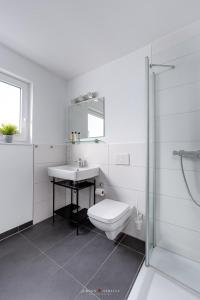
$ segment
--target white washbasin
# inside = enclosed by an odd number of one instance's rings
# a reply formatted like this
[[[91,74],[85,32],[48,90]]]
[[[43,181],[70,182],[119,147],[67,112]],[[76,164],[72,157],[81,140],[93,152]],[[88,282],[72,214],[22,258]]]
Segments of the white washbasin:
[[[99,167],[94,166],[88,167],[83,167],[79,168],[74,166],[66,165],[61,165],[63,166],[48,167],[48,175],[51,177],[75,181],[78,181],[88,179],[95,177],[99,175]]]

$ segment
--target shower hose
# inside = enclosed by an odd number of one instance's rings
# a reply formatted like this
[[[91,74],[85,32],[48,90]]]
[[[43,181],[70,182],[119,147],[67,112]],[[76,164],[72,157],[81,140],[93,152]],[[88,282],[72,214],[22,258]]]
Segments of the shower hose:
[[[183,164],[183,157],[184,156],[180,155],[180,160],[182,173],[185,184],[189,195],[192,201],[199,207],[200,207],[200,203],[197,202],[194,198],[190,190],[186,177]]]

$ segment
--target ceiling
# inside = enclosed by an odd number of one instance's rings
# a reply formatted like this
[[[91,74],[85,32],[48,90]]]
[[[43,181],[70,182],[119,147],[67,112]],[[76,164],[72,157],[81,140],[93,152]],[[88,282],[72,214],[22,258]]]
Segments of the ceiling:
[[[67,79],[88,71],[131,52],[146,45],[156,39],[190,23],[200,18],[200,0],[0,0],[0,42]]]

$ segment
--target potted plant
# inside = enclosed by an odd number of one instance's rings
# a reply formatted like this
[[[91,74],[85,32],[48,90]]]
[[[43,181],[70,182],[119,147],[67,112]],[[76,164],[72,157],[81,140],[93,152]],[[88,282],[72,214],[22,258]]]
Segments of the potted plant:
[[[13,139],[13,135],[17,134],[18,132],[17,127],[15,125],[11,124],[2,124],[2,126],[0,128],[0,134],[2,134],[4,138],[4,142],[7,143],[12,143]]]

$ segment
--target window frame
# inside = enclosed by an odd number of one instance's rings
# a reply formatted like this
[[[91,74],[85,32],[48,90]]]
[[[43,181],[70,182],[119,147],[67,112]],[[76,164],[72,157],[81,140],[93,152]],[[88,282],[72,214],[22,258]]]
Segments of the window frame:
[[[0,71],[0,81],[15,87],[20,88],[21,92],[20,117],[20,133],[15,135],[14,136],[13,141],[17,143],[30,143],[31,141],[31,131],[30,133],[31,125],[31,101],[30,92],[31,88],[30,83],[25,81],[21,79]]]

